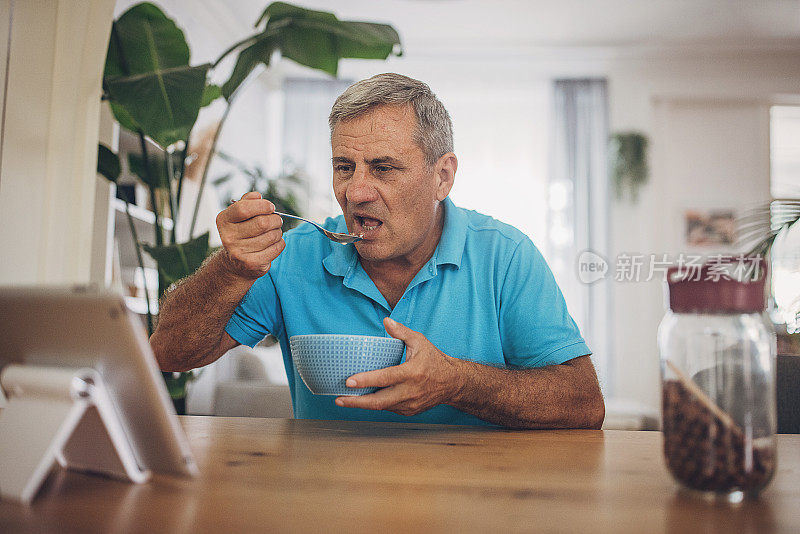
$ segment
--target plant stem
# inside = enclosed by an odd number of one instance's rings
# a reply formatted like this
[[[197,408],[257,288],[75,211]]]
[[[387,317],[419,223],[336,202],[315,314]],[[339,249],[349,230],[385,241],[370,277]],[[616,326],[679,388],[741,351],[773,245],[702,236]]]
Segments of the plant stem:
[[[216,152],[216,147],[219,137],[230,111],[233,102],[236,96],[241,90],[245,82],[243,81],[234,91],[227,100],[227,106],[214,136],[207,160],[205,164],[196,200],[189,232],[188,238],[192,239],[197,218],[200,204],[211,162]],[[242,46],[256,41],[260,38],[264,38],[269,35],[275,34],[282,27],[289,24],[289,20],[279,21],[277,25],[258,34],[253,35],[234,44],[228,49],[212,64],[211,69],[215,68],[225,57]]]
[[[132,216],[130,212],[130,204],[128,198],[124,199],[125,205],[125,210],[132,237],[134,241],[134,247],[137,257],[137,261],[142,273],[144,293],[145,293],[146,309],[148,336],[153,335],[153,317],[150,304],[149,290],[148,290],[144,267],[143,257],[142,256],[138,236]]]
[[[236,43],[223,52],[221,56],[213,63],[211,67],[212,69],[218,66],[218,65],[226,56],[235,51],[242,46],[256,40],[258,36],[258,34],[252,35]]]
[[[148,335],[153,335],[153,315],[151,310],[149,292],[146,279],[142,254],[138,237],[130,210],[130,204],[129,199],[124,198],[126,214],[132,237],[134,241],[134,249],[137,257],[137,261],[142,273],[144,294],[145,294]],[[120,66],[125,75],[130,75],[130,70],[126,58],[123,52],[123,47],[117,29],[116,22],[112,22],[111,37],[115,41],[119,54]],[[145,172],[150,178],[149,164],[147,156],[146,144],[143,132],[139,129],[138,133],[142,150]],[[148,187],[155,216],[156,226],[156,237],[157,243],[161,236],[157,206],[152,188]]]
[[[227,106],[220,120],[219,126],[215,132],[212,142],[206,161],[204,165],[203,172],[196,199],[188,237],[189,239],[193,239],[194,230],[199,210],[201,200],[210,166],[216,150],[216,146],[220,135],[230,111],[233,102],[238,90],[231,95],[231,99],[227,101]]]
[[[257,41],[275,37],[281,31],[292,24],[292,20],[288,18],[272,23],[271,21],[264,30],[256,34],[254,34],[236,43],[230,47],[212,64],[211,68],[214,68],[228,55],[244,45],[248,45]]]
[[[191,138],[191,130],[185,141],[184,149],[182,151],[181,156],[179,173],[176,200],[176,211],[180,210],[180,202],[186,164],[186,160],[189,147],[189,143]],[[173,223],[177,223],[177,214],[173,214]]]
[[[171,237],[171,244],[175,245],[176,241],[177,215],[176,202],[173,193],[172,180],[174,171],[172,157],[172,153],[165,151],[165,161],[167,177],[168,196],[169,198],[170,212],[173,222]]]
[[[153,182],[152,176],[145,137],[143,132],[140,129],[138,132],[143,159],[143,164],[145,172],[147,176],[148,187],[153,211],[155,218],[155,240],[157,246],[163,246],[163,235],[162,224],[159,212],[155,191],[156,188],[152,186]]]

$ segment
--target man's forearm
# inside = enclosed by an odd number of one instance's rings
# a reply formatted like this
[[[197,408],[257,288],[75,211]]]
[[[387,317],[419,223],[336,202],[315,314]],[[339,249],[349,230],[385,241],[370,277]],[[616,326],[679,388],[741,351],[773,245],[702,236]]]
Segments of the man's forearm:
[[[255,281],[237,276],[226,269],[221,257],[224,251],[209,258],[201,269],[167,292],[161,301],[158,325],[150,341],[162,370],[185,371],[208,364],[220,356],[216,352],[221,342],[225,327],[236,307]]]
[[[487,421],[511,428],[601,428],[604,417],[604,403],[589,356],[573,360],[564,364],[532,369],[502,369],[453,358],[459,378],[457,389],[449,405]]]
[[[355,374],[347,379],[346,385],[352,388],[377,387],[379,391],[361,396],[340,396],[335,401],[338,406],[376,410],[387,410],[403,415],[415,415],[440,404],[446,404],[490,422],[511,428],[601,428],[605,412],[604,404],[594,368],[589,356],[580,356],[562,364],[532,369],[500,369],[448,356],[436,347],[423,335],[387,317],[383,322],[388,334],[406,344],[406,361],[400,365]]]

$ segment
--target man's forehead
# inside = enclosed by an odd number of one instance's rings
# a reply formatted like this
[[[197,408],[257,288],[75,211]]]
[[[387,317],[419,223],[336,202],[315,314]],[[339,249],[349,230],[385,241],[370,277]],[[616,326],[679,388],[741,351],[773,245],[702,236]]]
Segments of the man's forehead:
[[[332,132],[332,145],[335,151],[337,145],[347,148],[362,150],[369,146],[380,145],[387,145],[402,149],[404,145],[413,144],[416,125],[416,116],[411,105],[385,105],[376,107],[357,117],[337,123]]]
[[[404,104],[384,104],[373,106],[366,111],[353,118],[342,120],[338,125],[356,124],[360,122],[374,122],[378,120],[382,120],[387,123],[395,123],[410,122],[416,125],[416,116],[413,107],[409,102]]]

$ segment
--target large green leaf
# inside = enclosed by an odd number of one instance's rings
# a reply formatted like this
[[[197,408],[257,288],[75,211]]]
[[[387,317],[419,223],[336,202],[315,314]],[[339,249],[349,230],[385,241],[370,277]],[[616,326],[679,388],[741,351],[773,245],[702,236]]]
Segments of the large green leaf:
[[[265,18],[267,22],[263,31],[255,36],[240,53],[232,74],[222,88],[223,95],[227,100],[258,64],[268,65],[272,52],[277,49],[287,58],[309,67],[322,70],[336,77],[340,58],[385,59],[394,52],[400,55],[400,41],[398,33],[390,25],[352,21],[341,21],[332,13],[306,9],[276,1],[266,9],[257,22],[258,27]]]
[[[209,65],[202,65],[195,67],[182,66],[148,73],[110,78],[106,79],[105,83],[112,102],[122,107],[139,126],[143,132],[164,148],[180,140],[186,140],[197,118],[206,84],[206,75]]]
[[[222,96],[221,89],[218,85],[210,84],[204,87],[204,89],[201,100],[201,107],[206,107],[214,101]]]
[[[161,9],[150,3],[141,3],[131,8],[113,23],[112,32],[106,59],[104,77],[122,76],[147,73],[179,66],[189,66],[190,52],[183,33],[176,25],[174,21],[167,17]]]
[[[233,70],[229,78],[221,87],[223,96],[229,101],[231,96],[253,70],[260,62],[268,67],[270,58],[275,48],[275,39],[262,33],[255,43],[242,50],[239,54]]]
[[[281,19],[291,17],[302,18],[309,20],[319,20],[325,22],[334,22],[339,20],[333,13],[321,11],[311,10],[283,2],[274,2],[267,6],[253,26],[257,27],[265,20],[276,22]]]
[[[279,23],[285,24],[288,20],[296,29],[289,28],[281,32],[282,36],[298,33],[316,34],[320,37],[329,32],[339,58],[386,59],[398,47],[397,55],[402,54],[399,49],[400,39],[396,30],[390,25],[377,23],[339,20],[333,13],[306,9],[282,2],[274,2],[267,7],[256,23],[256,27],[265,19],[269,20],[266,29]],[[282,49],[283,54],[287,55],[287,51]],[[309,54],[306,50],[302,54]]]
[[[119,177],[121,170],[120,160],[116,154],[103,144],[98,144],[98,153],[97,172],[110,181],[116,183]]]
[[[150,3],[142,3],[131,8],[113,23],[105,67],[103,86],[111,102],[111,107],[115,117],[122,126],[133,131],[140,130],[164,147],[180,140],[185,140],[196,120],[202,99],[208,65],[189,67],[190,52],[183,33],[171,19],[167,17],[161,9]]]
[[[109,102],[112,113],[114,117],[121,126],[126,129],[133,132],[138,132],[141,128],[125,109],[125,108],[113,102]]]
[[[400,49],[400,39],[398,33],[392,26],[385,24],[370,23],[354,21],[342,23],[336,31],[338,52],[341,57],[346,58],[375,59],[385,59],[394,52],[397,44],[397,56],[403,55]]]
[[[194,372],[171,373],[165,372],[162,375],[165,381],[169,394],[172,399],[180,399],[187,396],[188,388],[188,383],[194,380]]]
[[[144,250],[155,260],[160,276],[159,298],[170,285],[194,273],[212,251],[209,245],[209,233],[207,232],[185,243],[161,246],[143,245]]]
[[[281,51],[282,56],[303,65],[326,72],[333,76],[337,75],[339,55],[333,30],[336,26],[335,24],[299,19],[292,21],[285,32],[277,37],[277,46]]]
[[[139,177],[142,182],[149,187],[155,189],[168,189],[169,185],[164,156],[162,152],[156,153],[149,153],[148,168],[145,168],[144,158],[140,154],[128,153],[128,162],[130,171],[134,174]]]

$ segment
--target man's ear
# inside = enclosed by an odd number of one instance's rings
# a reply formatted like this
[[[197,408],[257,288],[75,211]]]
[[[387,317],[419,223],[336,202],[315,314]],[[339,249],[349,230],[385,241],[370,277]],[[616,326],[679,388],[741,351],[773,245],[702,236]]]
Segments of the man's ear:
[[[442,201],[447,197],[453,186],[458,163],[455,153],[449,152],[439,158],[435,165],[435,170],[437,182],[437,200]]]

